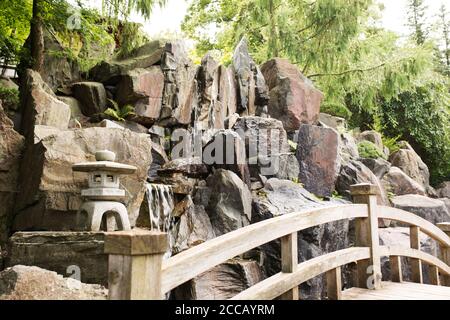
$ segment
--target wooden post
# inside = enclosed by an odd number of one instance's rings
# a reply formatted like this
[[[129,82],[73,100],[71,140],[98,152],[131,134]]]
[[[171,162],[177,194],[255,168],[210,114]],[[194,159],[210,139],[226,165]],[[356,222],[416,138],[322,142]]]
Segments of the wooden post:
[[[445,247],[441,245],[440,247],[441,255],[441,260],[450,266],[450,247]],[[446,234],[446,235],[450,237],[450,223],[446,222],[448,223],[440,223],[436,225]],[[450,276],[448,275],[443,275],[442,278],[442,285],[450,287]]]
[[[296,232],[281,238],[281,255],[282,273],[292,273],[296,270],[298,263],[298,245],[297,240],[298,236],[297,232]],[[280,300],[299,300],[299,293],[298,286],[297,286],[280,296]]]
[[[391,256],[390,259],[391,277],[391,281],[400,283],[403,282],[402,266],[401,261],[401,257],[397,256]]]
[[[351,193],[353,197],[354,203],[367,204],[368,208],[368,218],[364,218],[356,219],[355,223],[356,239],[356,247],[370,247],[370,258],[365,261],[361,261],[357,263],[358,280],[357,284],[359,288],[380,289],[382,279],[379,246],[378,219],[377,195],[379,191],[375,185],[367,184],[360,184],[351,186]]]
[[[163,256],[168,248],[167,233],[144,231],[125,231],[106,233],[104,252],[109,255],[108,276],[109,300],[161,300],[164,295],[161,291],[162,265]]]
[[[338,268],[328,271],[326,275],[327,277],[327,295],[329,300],[341,300],[342,294],[342,284],[341,267],[338,267]]]
[[[416,283],[423,283],[422,263],[420,259],[416,259],[412,258],[411,259],[412,281]],[[411,226],[410,229],[410,245],[412,249],[415,249],[420,250],[420,228],[416,226]]]
[[[435,266],[431,266],[430,264],[429,269],[430,277],[430,281],[431,285],[433,285],[440,286],[439,271],[439,269]]]

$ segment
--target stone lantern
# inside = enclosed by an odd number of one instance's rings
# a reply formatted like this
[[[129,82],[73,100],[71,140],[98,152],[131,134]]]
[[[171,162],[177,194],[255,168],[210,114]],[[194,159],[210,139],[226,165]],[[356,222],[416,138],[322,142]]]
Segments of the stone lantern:
[[[119,176],[133,173],[138,169],[133,166],[114,162],[116,156],[113,152],[106,150],[102,150],[95,153],[96,162],[89,162],[74,164],[72,168],[74,172],[85,172],[89,173],[88,188],[81,191],[81,195],[85,200],[78,213],[87,213],[88,224],[87,229],[91,231],[100,231],[103,216],[106,214],[106,230],[111,232],[115,222],[119,230],[130,230],[131,228],[126,207],[122,202],[125,197],[125,190],[120,189],[120,183]]]

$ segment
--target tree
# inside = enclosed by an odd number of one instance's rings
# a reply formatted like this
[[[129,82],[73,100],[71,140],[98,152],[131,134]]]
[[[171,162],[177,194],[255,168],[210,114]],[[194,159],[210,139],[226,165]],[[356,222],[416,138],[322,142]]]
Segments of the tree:
[[[425,15],[427,8],[424,3],[424,0],[408,0],[408,25],[412,31],[412,36],[416,43],[420,45],[424,43],[427,37],[428,31],[425,22]]]
[[[30,32],[30,42],[32,62],[31,63],[31,68],[37,72],[41,72],[44,62],[44,35],[42,17],[42,0],[33,0],[32,13],[31,27]]]
[[[450,77],[450,25],[450,21],[448,20],[449,16],[446,6],[442,5],[440,9],[439,20],[439,28],[442,35],[442,53],[445,69],[443,73]]]

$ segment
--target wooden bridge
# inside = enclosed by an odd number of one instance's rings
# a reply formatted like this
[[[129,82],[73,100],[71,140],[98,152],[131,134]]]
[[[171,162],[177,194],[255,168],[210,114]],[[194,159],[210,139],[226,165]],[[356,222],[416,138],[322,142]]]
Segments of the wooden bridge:
[[[262,281],[233,297],[234,300],[258,300],[283,299],[300,300],[298,286],[315,277],[326,274],[328,299],[337,300],[401,300],[450,299],[450,281],[450,224],[442,224],[438,227],[414,214],[394,208],[377,205],[377,187],[366,184],[352,186],[352,193],[355,204],[320,208],[285,215],[248,226],[206,242],[165,260],[163,256],[167,249],[167,235],[163,233],[138,231],[108,233],[105,242],[105,251],[109,256],[109,299],[162,299],[167,292],[216,266],[255,248],[277,239],[281,239],[281,272]],[[346,219],[354,219],[356,236],[355,247],[326,254],[301,263],[298,262],[297,235],[299,231],[324,224]],[[408,225],[410,229],[410,247],[388,247],[380,246],[378,228],[378,219],[387,219]],[[440,258],[420,251],[420,235],[421,231],[440,244]],[[356,262],[355,287],[343,291],[341,267]],[[389,282],[382,282],[381,267],[381,257],[389,257],[391,270],[391,278]],[[412,282],[403,282],[401,257],[408,257],[411,265]],[[429,270],[431,285],[423,284],[422,264],[430,265]]]

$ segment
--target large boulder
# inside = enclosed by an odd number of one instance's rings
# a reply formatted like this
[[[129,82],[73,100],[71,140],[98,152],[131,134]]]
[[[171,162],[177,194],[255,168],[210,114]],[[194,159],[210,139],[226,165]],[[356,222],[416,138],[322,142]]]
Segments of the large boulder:
[[[271,116],[282,121],[285,129],[289,132],[293,132],[299,128],[301,124],[317,124],[319,117],[320,109],[320,105],[323,98],[323,94],[315,88],[311,82],[301,74],[297,67],[285,59],[275,58],[263,64],[261,68],[269,88],[270,96],[268,111]]]
[[[391,167],[388,173],[383,177],[382,184],[384,185],[385,189],[394,194],[397,195],[418,194],[419,195],[426,196],[427,194],[425,188],[420,184],[408,176],[400,169],[396,167]]]
[[[375,174],[378,179],[382,179],[389,171],[391,168],[391,164],[387,161],[381,158],[374,159],[368,158],[363,158],[359,160],[366,166]]]
[[[319,115],[319,119],[320,123],[324,125],[332,128],[338,131],[338,132],[345,131],[347,128],[347,124],[345,119],[340,117],[333,116],[329,114],[324,113],[320,113]]]
[[[23,266],[19,265],[0,272],[0,300],[107,300],[107,289],[99,285],[92,285],[84,284],[73,278],[65,278],[57,273],[36,267]]]
[[[440,197],[445,198],[450,198],[450,181],[446,181],[446,182],[441,183],[436,191]]]
[[[263,280],[262,274],[259,266],[256,261],[239,259],[234,259],[217,266],[175,289],[172,294],[172,297],[177,300],[222,300],[229,299],[245,290]]]
[[[76,221],[76,214],[82,202],[80,192],[87,182],[87,175],[82,173],[72,173],[72,164],[81,162],[95,161],[95,151],[107,149],[116,153],[118,162],[134,165],[139,169],[134,174],[125,176],[120,180],[127,193],[126,203],[132,225],[138,215],[140,206],[145,192],[145,182],[150,165],[152,161],[151,156],[152,143],[148,135],[135,133],[129,130],[102,128],[96,127],[71,131],[63,131],[53,128],[41,126],[35,126],[35,143],[28,146],[24,155],[20,176],[21,186],[16,203],[17,216],[14,225],[14,230],[46,230],[59,231],[72,230],[79,227]]]
[[[136,49],[130,56],[109,61],[103,61],[98,64],[89,71],[90,79],[107,84],[117,84],[120,80],[121,76],[125,75],[131,70],[139,68],[147,68],[159,63],[160,63],[164,49],[165,43],[158,40],[148,43]]]
[[[83,114],[87,116],[91,116],[95,114],[101,113],[106,110],[107,106],[107,97],[105,88],[102,83],[96,82],[79,82],[72,85],[73,96],[81,102],[81,110]]]
[[[106,285],[108,284],[108,256],[104,252],[104,232],[44,232],[34,231],[32,232],[16,232],[9,239],[7,248],[8,254],[5,265],[7,267],[18,265],[36,266],[45,269],[53,271],[66,276],[70,276],[73,272],[73,266],[79,268],[80,281],[87,283]]]
[[[245,148],[247,155],[248,164],[249,164],[252,176],[256,176],[259,174],[266,176],[276,176],[280,169],[280,157],[285,154],[290,153],[290,147],[288,141],[286,132],[281,121],[275,119],[252,116],[239,118],[232,128],[245,140]]]
[[[214,135],[210,142],[203,148],[203,162],[208,165],[212,165],[214,167],[229,170],[235,172],[243,180],[245,184],[250,185],[250,174],[246,159],[245,145],[243,140],[236,131],[228,130],[219,130]]]
[[[348,163],[348,161],[353,160],[357,160],[359,157],[359,153],[358,148],[356,143],[356,139],[349,133],[345,132],[340,134],[339,139],[339,150],[340,162],[341,164]]]
[[[404,195],[395,197],[391,200],[394,207],[413,213],[434,224],[450,221],[450,214],[447,209],[445,203],[441,200],[429,198],[421,195]]]
[[[380,180],[376,177],[372,171],[359,161],[352,160],[342,166],[338,177],[336,181],[336,189],[340,194],[345,196],[351,200],[350,187],[352,185],[364,183],[369,183],[377,186],[378,192],[378,204],[383,205],[389,205],[389,200],[385,191],[381,184]]]
[[[29,69],[25,73],[22,86],[22,102],[21,100],[23,117],[22,119],[21,130],[24,136],[33,140],[34,126],[39,125],[51,126],[60,129],[66,129],[68,128],[71,115],[71,111],[69,106],[58,99],[51,89],[42,79],[39,73]]]
[[[135,108],[135,121],[147,125],[154,123],[159,117],[161,111],[162,97],[164,86],[164,74],[159,66],[154,66],[146,69],[135,69],[130,71],[125,75],[122,78],[118,85],[116,99],[119,105],[132,104]]]
[[[241,115],[254,115],[261,116],[265,114],[269,100],[268,87],[261,71],[249,54],[247,42],[245,39],[242,39],[234,51],[232,65],[237,81],[237,112]]]
[[[300,165],[300,171],[299,176],[300,182],[304,184],[306,189],[319,196],[330,196],[335,188],[335,183],[340,169],[339,152],[339,138],[338,134],[334,129],[310,125],[301,125],[298,134],[297,141],[298,145],[297,154],[297,159]]]
[[[208,215],[202,205],[195,205],[189,195],[188,197],[184,201],[183,207],[184,207],[178,222],[175,227],[175,237],[174,245],[172,248],[172,253],[176,254],[202,243],[215,238],[215,234]]]
[[[160,124],[163,126],[186,125],[191,123],[193,110],[196,108],[198,102],[196,81],[195,79],[198,71],[198,67],[194,65],[188,56],[186,46],[183,41],[175,41],[165,45],[162,56],[161,67],[163,71],[165,80],[162,101],[162,106],[160,118]]]
[[[249,224],[251,217],[251,210],[252,202],[250,190],[235,173],[223,169],[219,169],[207,178],[207,185],[211,190],[211,194],[208,205],[206,209],[209,215],[214,231],[217,236],[236,230]]]
[[[253,202],[252,223],[256,223],[262,221],[278,216],[295,212],[300,212],[304,210],[326,206],[332,206],[346,202],[344,201],[322,201],[306,190],[299,184],[289,181],[272,178],[267,181],[264,188],[258,191],[253,194]],[[327,253],[347,248],[351,245],[350,225],[348,220],[343,220],[337,222],[326,224],[300,232],[298,242],[298,251],[299,261],[303,262]],[[265,277],[269,277],[280,272],[281,259],[280,256],[280,242],[277,240],[264,245],[254,250],[248,254],[260,258],[259,262],[263,267]],[[312,299],[317,300],[325,297],[326,293],[326,285],[323,277],[318,277],[300,285],[301,294],[300,295],[302,299]],[[345,270],[343,282],[347,285],[351,280]]]
[[[429,186],[429,181],[430,175],[429,170],[427,166],[420,157],[408,143],[404,142],[402,144],[402,148],[391,155],[389,159],[393,166],[398,167],[410,177],[425,187],[425,188]]]
[[[9,228],[15,204],[15,197],[18,191],[19,165],[24,144],[24,140],[22,136],[14,130],[12,121],[7,116],[3,109],[0,100],[0,245],[6,241],[9,234]]]

